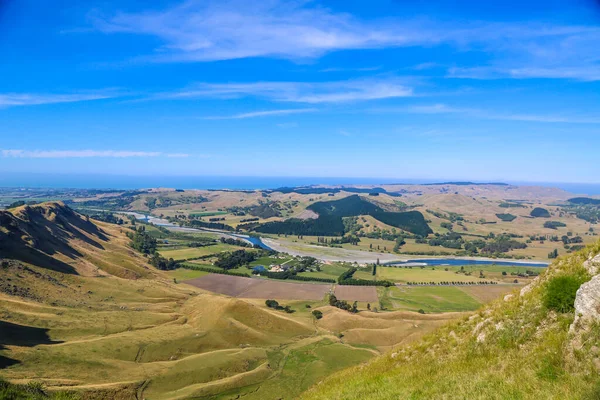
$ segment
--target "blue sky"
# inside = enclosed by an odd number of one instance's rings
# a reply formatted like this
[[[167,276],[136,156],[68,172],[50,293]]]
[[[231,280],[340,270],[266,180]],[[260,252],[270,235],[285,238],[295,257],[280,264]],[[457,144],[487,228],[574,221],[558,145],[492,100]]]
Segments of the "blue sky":
[[[396,0],[346,1],[153,1],[125,0],[42,2],[30,0],[0,1],[0,174],[35,173],[154,175],[369,177],[396,179],[429,179],[567,182],[600,182],[597,157],[600,141],[600,8],[595,1],[514,1],[467,1],[413,2]]]

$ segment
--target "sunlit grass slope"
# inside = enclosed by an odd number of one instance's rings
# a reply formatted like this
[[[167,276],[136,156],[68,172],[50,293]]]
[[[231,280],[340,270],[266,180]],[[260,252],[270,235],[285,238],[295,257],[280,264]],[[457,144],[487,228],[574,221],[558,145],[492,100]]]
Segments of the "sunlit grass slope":
[[[321,382],[303,395],[302,399],[507,399],[600,399],[599,355],[600,327],[597,321],[581,331],[569,334],[569,328],[574,319],[574,312],[561,313],[548,309],[543,301],[548,292],[549,282],[559,276],[569,276],[581,280],[591,279],[583,264],[590,254],[599,254],[600,243],[578,253],[558,260],[521,295],[517,293],[483,308],[479,313],[443,327],[431,335],[411,345],[400,347],[366,365],[345,370]]]

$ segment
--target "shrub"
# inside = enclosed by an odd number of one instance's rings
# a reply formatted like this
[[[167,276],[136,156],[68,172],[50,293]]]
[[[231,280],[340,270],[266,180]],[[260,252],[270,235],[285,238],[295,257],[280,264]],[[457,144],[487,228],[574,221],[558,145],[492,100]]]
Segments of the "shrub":
[[[314,310],[313,309],[312,314],[317,320],[322,318],[323,316],[322,312],[318,310]]]
[[[425,311],[423,309],[419,309],[418,312],[418,313],[423,314],[425,314]]]
[[[563,313],[573,312],[574,308],[574,304],[577,291],[583,282],[581,279],[573,276],[566,275],[552,278],[547,284],[544,299],[544,304],[548,309]]]

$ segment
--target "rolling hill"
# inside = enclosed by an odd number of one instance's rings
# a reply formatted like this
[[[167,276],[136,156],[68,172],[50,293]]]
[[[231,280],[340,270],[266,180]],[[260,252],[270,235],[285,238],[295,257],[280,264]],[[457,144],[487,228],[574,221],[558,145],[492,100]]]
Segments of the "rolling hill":
[[[461,314],[433,316],[408,313],[396,316],[384,313],[353,314],[339,311],[324,301],[286,301],[296,312],[289,314],[266,307],[265,299],[245,300],[210,293],[186,284],[177,284],[169,274],[149,266],[146,258],[133,250],[126,235],[128,227],[88,220],[62,203],[52,202],[12,209],[1,213],[2,251],[0,261],[0,377],[0,394],[20,399],[138,399],[237,398],[268,400],[281,398],[281,393],[295,397],[333,372],[364,362],[397,343],[414,340]],[[313,309],[323,311],[323,318],[317,322],[311,313]]]

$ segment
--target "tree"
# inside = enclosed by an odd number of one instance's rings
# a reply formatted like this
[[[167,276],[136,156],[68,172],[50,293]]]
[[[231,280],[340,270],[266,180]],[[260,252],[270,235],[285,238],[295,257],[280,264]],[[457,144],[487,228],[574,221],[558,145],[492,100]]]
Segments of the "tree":
[[[313,316],[318,320],[322,318],[323,317],[323,313],[321,311],[317,310],[313,310],[312,313]]]
[[[357,313],[358,311],[357,305],[357,301],[355,301],[352,306],[351,311],[353,313]]]
[[[370,310],[371,310],[371,307],[369,302],[367,305],[367,309]]]

